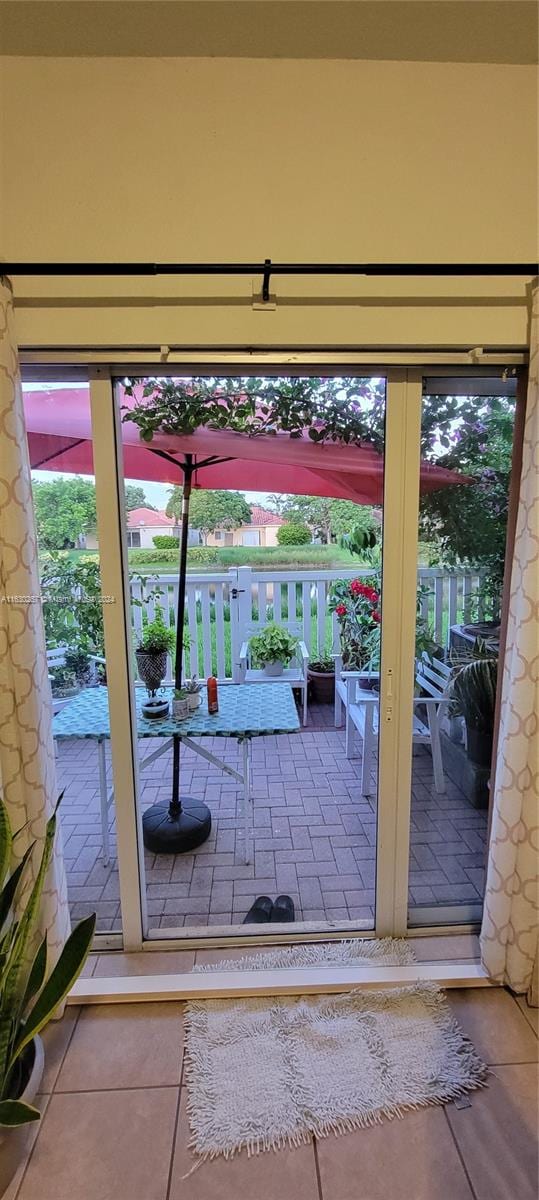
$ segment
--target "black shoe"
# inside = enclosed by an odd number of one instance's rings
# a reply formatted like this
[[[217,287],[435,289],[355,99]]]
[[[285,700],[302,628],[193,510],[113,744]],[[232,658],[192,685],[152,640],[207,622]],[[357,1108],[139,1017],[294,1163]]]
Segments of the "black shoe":
[[[273,922],[293,922],[295,919],[295,911],[294,904],[290,896],[286,895],[282,895],[277,897],[273,904],[271,918],[269,919]]]
[[[266,896],[257,897],[245,917],[242,923],[268,923],[272,918],[273,905],[270,898]]]

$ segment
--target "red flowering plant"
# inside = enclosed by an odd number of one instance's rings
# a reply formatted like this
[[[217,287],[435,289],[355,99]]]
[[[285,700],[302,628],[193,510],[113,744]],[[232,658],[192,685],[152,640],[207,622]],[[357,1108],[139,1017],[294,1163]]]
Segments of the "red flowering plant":
[[[377,667],[379,660],[381,609],[381,598],[377,578],[372,576],[364,579],[338,580],[331,586],[329,601],[329,610],[336,613],[339,623],[342,659],[344,670],[362,670],[367,667]]]

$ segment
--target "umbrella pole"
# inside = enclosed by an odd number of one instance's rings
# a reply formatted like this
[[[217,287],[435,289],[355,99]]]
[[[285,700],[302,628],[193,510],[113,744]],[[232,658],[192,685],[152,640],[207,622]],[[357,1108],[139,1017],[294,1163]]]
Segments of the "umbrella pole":
[[[173,734],[172,794],[170,804],[163,803],[155,804],[143,814],[143,838],[145,847],[155,853],[175,854],[190,851],[207,839],[211,829],[211,812],[204,803],[192,797],[180,797],[180,756],[181,736]],[[194,467],[192,455],[186,455],[182,468],[184,476],[181,521],[178,594],[176,617],[175,689],[179,690],[182,685],[182,664],[184,644],[184,629],[190,497]]]
[[[184,481],[183,485],[180,542],[178,597],[176,619],[175,678],[175,689],[180,691],[182,684],[182,675],[184,640],[184,630],[188,537],[190,498],[191,494],[193,468],[192,463],[192,456],[188,455],[183,465]],[[171,818],[177,817],[181,811],[182,806],[179,794],[180,766],[180,739],[176,734],[173,738],[173,762],[172,797],[169,810]]]

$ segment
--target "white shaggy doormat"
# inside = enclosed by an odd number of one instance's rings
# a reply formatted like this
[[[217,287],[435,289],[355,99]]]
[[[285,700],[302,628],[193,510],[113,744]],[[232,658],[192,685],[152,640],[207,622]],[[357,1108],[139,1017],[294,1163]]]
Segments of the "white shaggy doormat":
[[[434,984],[429,983],[377,992],[358,991],[337,995],[189,1002],[186,1015],[188,1107],[192,1136],[190,1146],[202,1158],[230,1157],[244,1147],[250,1153],[308,1142],[311,1138],[367,1126],[429,1104],[440,1104],[485,1084],[487,1069],[455,1023],[442,993]]]
[[[363,939],[359,938],[325,943],[307,943],[246,955],[233,959],[224,959],[212,964],[203,964],[193,967],[196,972],[210,971],[300,968],[304,967],[360,965],[394,966],[407,965],[415,962],[415,954],[405,938]]]

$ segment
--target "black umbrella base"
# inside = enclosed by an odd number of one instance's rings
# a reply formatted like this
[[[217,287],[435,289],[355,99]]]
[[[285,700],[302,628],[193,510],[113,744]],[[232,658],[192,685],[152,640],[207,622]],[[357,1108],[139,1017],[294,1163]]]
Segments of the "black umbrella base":
[[[155,854],[177,854],[189,852],[204,842],[211,832],[211,814],[209,808],[202,802],[194,798],[181,796],[181,812],[177,816],[171,817],[168,803],[155,804],[145,811],[142,817],[144,847]]]

